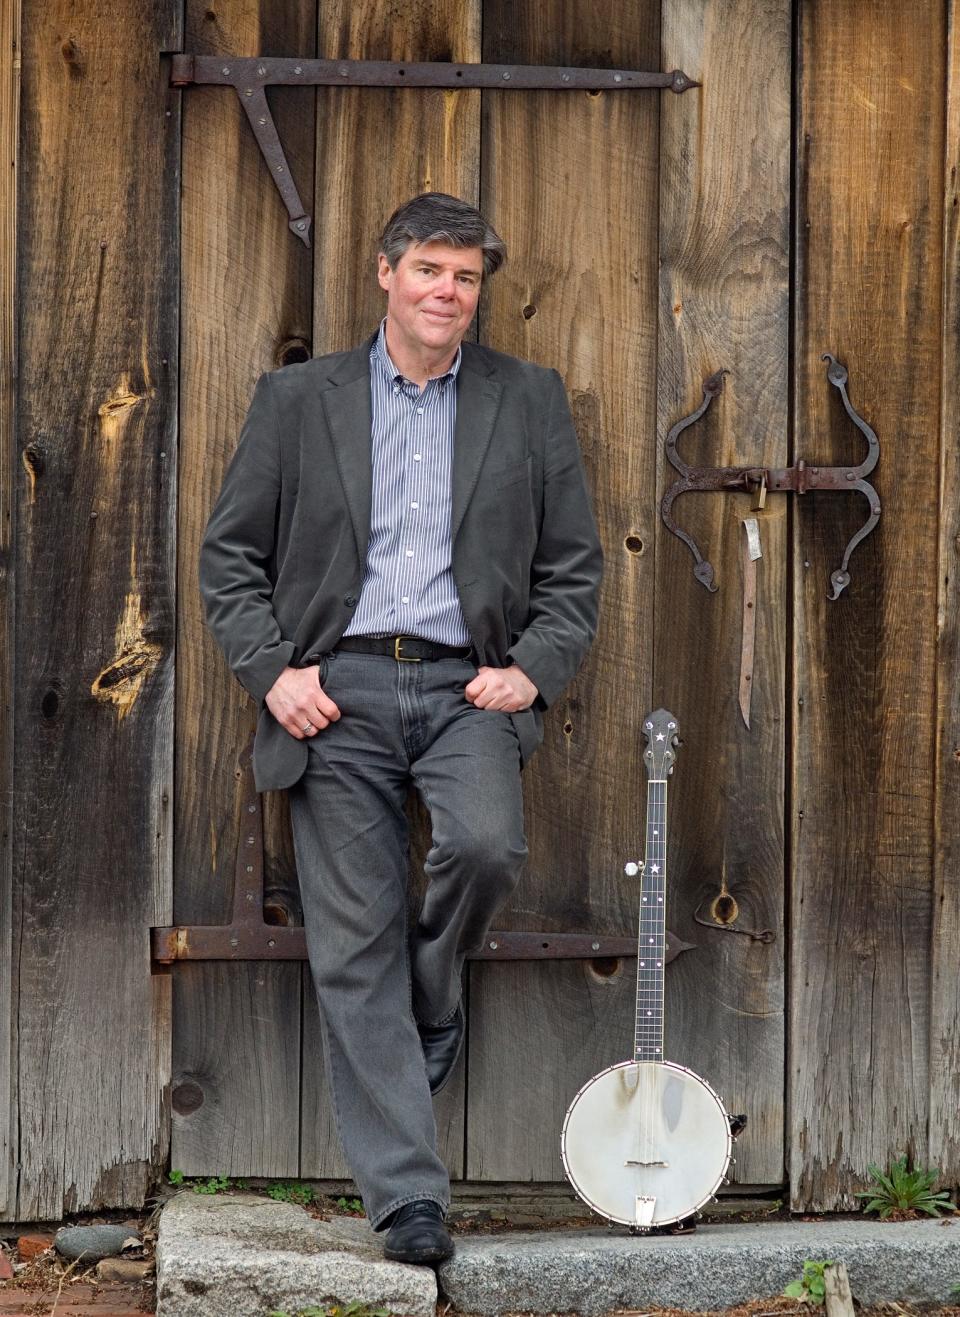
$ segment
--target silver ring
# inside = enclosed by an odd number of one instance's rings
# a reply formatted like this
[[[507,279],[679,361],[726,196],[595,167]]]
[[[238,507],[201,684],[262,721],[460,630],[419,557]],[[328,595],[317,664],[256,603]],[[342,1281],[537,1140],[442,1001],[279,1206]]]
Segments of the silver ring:
[[[301,730],[305,733],[313,728],[313,723],[308,721],[308,722]]]

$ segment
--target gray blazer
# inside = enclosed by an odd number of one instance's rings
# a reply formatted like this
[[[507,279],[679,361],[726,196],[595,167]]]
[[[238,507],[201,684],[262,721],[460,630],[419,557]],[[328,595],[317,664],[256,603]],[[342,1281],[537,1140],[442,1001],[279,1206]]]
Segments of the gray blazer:
[[[236,677],[261,705],[253,758],[257,790],[279,789],[297,782],[307,763],[307,742],[289,736],[262,701],[284,667],[314,664],[342,637],[359,599],[371,517],[371,451],[370,340],[359,347],[262,374],[202,542],[198,571],[207,623]],[[500,667],[514,659],[540,690],[535,706],[512,716],[525,763],[542,738],[542,711],[560,694],[579,666],[595,634],[602,556],[564,387],[558,373],[464,341],[459,373],[452,485],[452,569],[467,624],[482,663]]]

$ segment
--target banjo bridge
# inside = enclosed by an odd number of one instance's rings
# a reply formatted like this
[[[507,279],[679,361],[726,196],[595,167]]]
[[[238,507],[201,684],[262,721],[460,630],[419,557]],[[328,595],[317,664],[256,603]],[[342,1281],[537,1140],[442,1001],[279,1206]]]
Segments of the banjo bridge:
[[[662,1167],[669,1168],[669,1163],[662,1160],[653,1160],[647,1161],[630,1159],[623,1164],[627,1166]]]

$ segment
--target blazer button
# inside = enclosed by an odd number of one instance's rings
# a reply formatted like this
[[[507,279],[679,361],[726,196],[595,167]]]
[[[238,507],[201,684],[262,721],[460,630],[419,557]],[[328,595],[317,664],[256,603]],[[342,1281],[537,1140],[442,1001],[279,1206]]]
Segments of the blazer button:
[[[347,607],[352,608],[356,606],[358,602],[358,596],[351,594],[344,597],[344,603]]]

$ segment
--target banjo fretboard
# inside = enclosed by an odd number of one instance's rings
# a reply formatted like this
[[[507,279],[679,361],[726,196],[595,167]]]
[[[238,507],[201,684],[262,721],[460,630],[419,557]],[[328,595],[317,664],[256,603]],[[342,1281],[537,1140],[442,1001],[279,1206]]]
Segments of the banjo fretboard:
[[[672,771],[677,725],[672,715],[663,710],[659,710],[644,721],[644,732],[649,745],[644,757],[650,774],[647,791],[646,833],[639,908],[637,988],[634,1060],[644,1062],[662,1062],[664,1041],[664,977],[666,937],[667,774]]]

